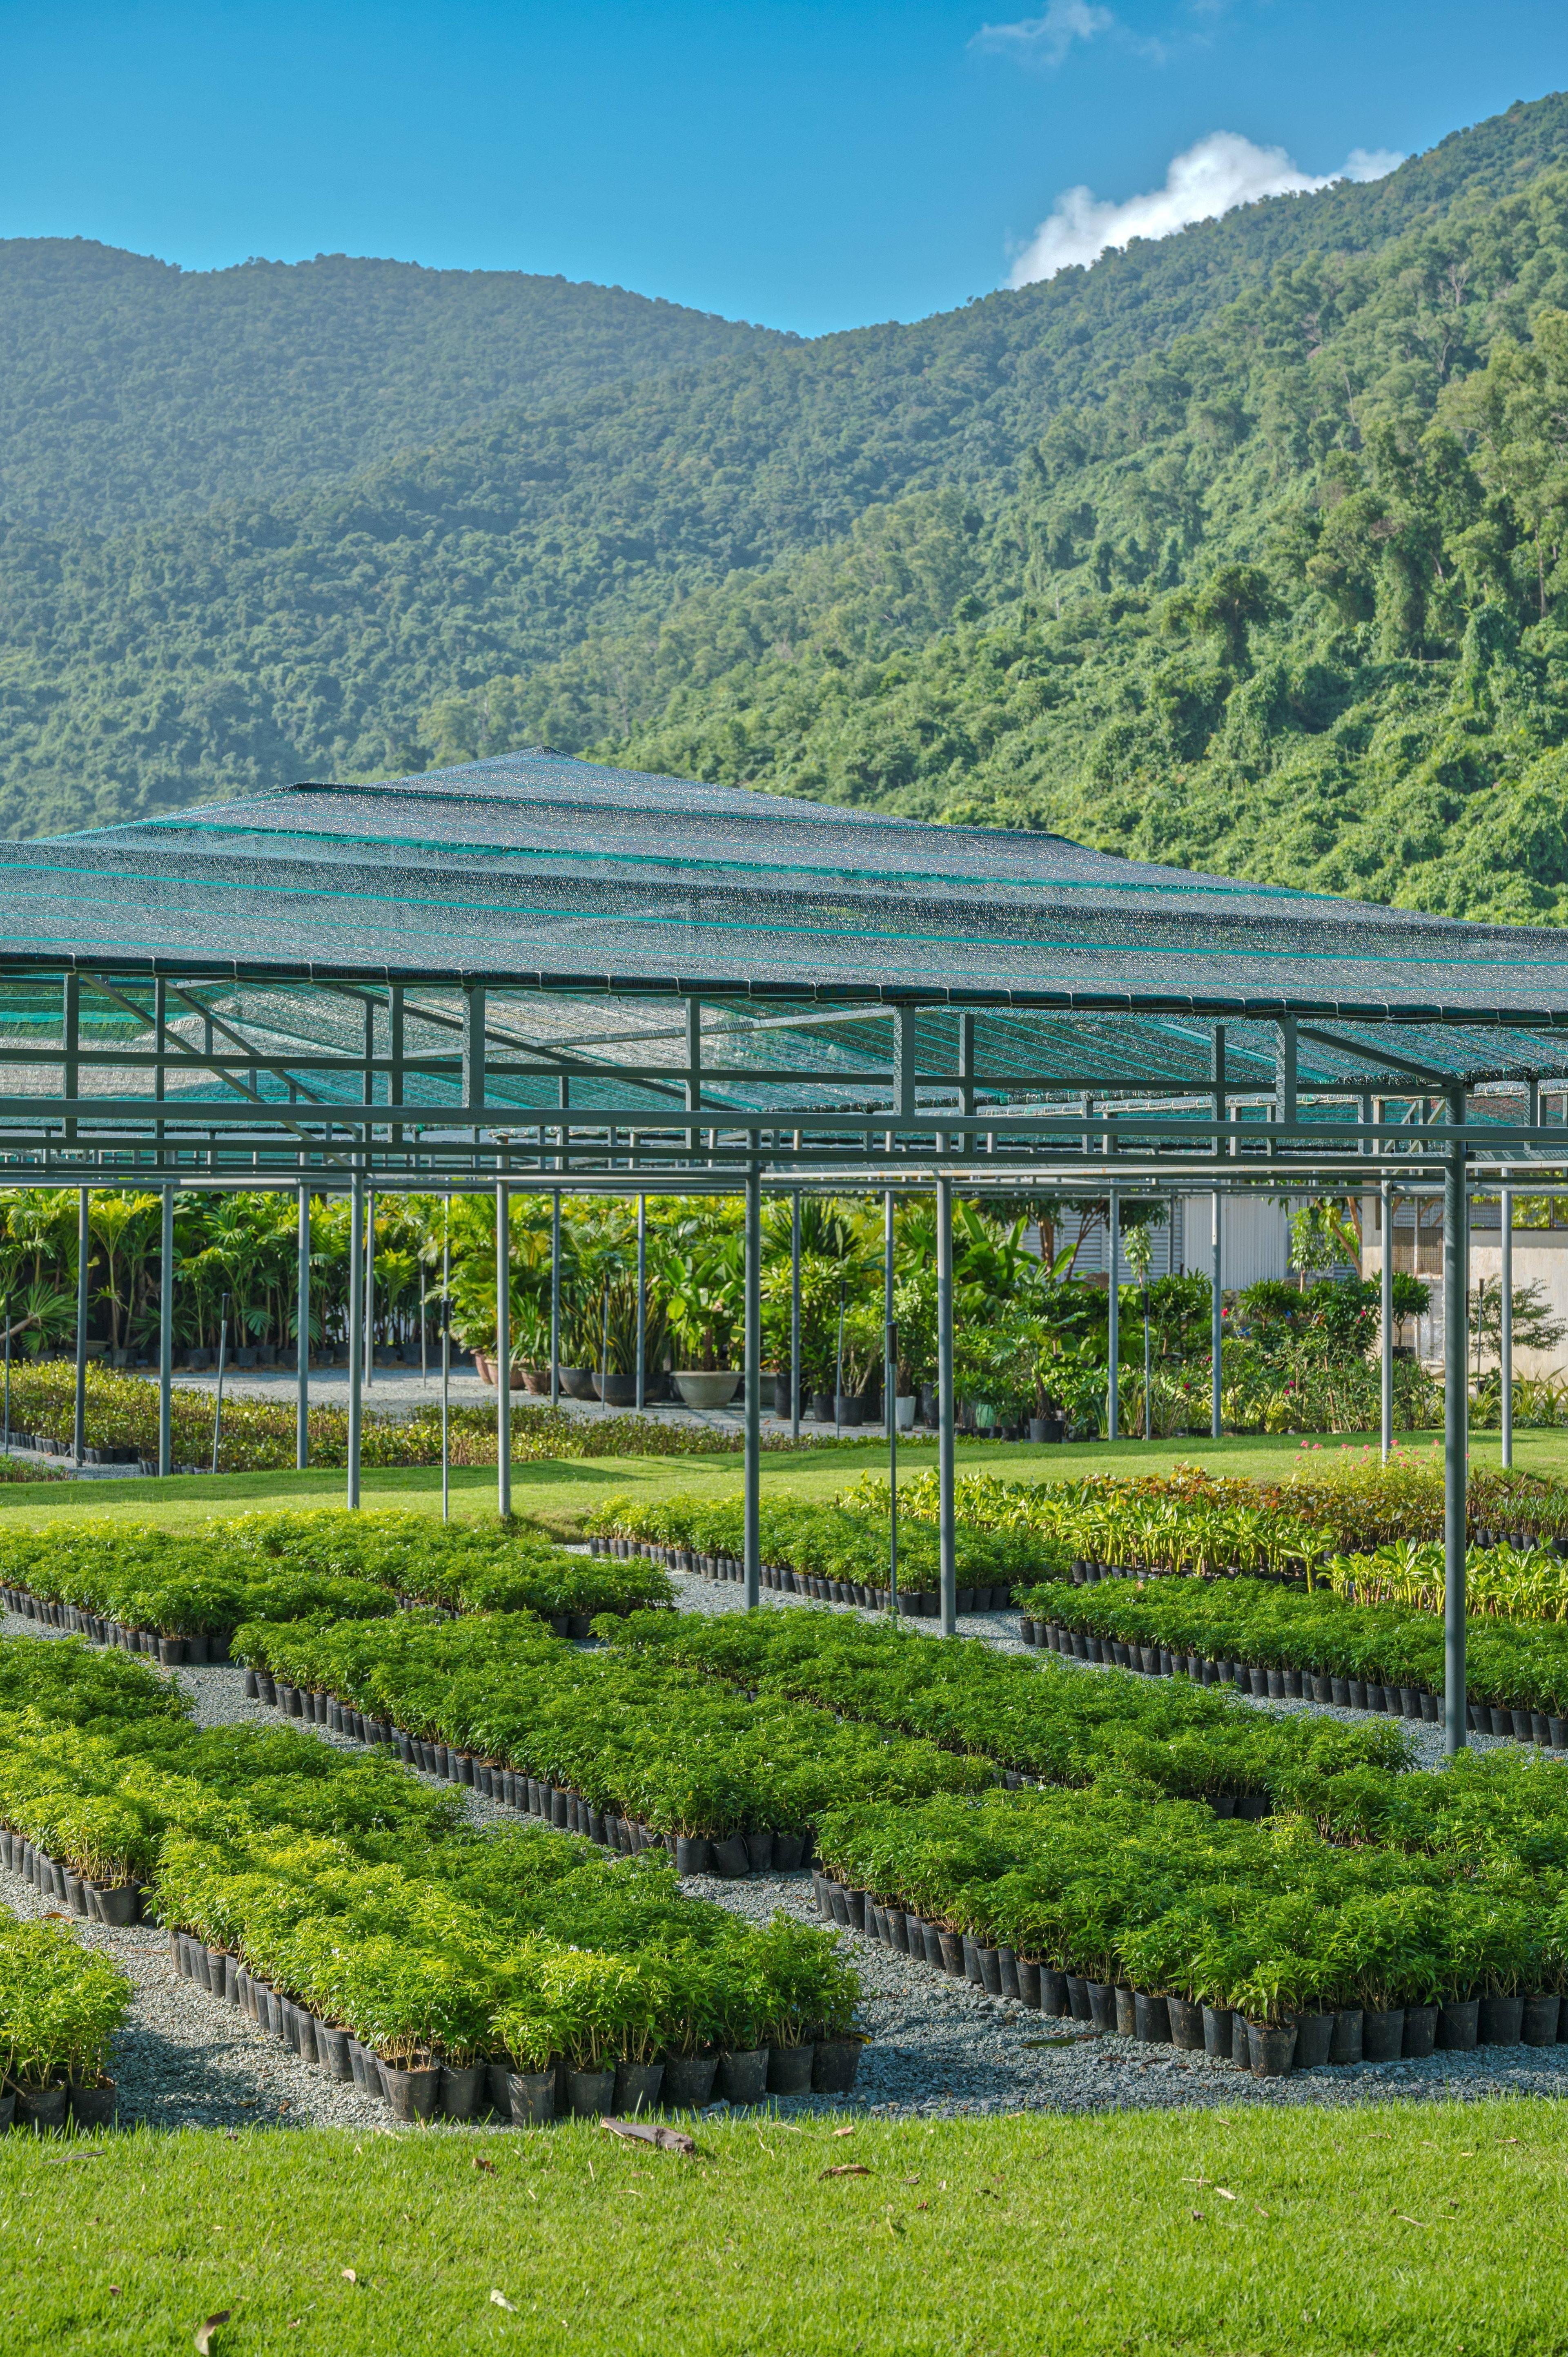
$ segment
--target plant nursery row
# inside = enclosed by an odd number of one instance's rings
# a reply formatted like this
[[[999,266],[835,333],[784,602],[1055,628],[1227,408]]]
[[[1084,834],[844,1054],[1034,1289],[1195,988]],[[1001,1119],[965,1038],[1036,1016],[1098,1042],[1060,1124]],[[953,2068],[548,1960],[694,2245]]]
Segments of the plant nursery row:
[[[1233,1694],[1208,1692],[1184,1680],[1156,1684],[1127,1678],[1088,1680],[1052,1660],[1033,1663],[970,1640],[936,1644],[912,1632],[814,1610],[723,1616],[648,1613],[602,1626],[614,1653],[636,1652],[767,1703],[809,1703],[852,1724],[924,1741],[943,1753],[985,1764],[992,1776],[1086,1786],[1105,1776],[1133,1776],[1148,1790],[1220,1803],[1290,1807],[1297,1792],[1339,1772],[1375,1767],[1402,1772],[1411,1757],[1402,1732],[1391,1726],[1353,1727],[1305,1716],[1279,1719],[1251,1711]]]
[[[611,1652],[585,1657],[540,1635],[522,1636],[566,1684],[530,1685],[527,1725],[541,1725],[564,1695],[575,1713],[623,1652],[723,1680],[765,1715],[782,1689],[831,1693],[838,1712],[938,1717],[950,1734],[964,1713],[1016,1742],[1014,1711],[1041,1695],[1095,1713],[1077,1725],[1143,1735],[1079,1753],[1077,1790],[998,1791],[994,1783],[849,1799],[818,1816],[819,1891],[832,1918],[872,1932],[930,1962],[978,1975],[983,1985],[1112,2029],[1133,2027],[1272,2072],[1521,2037],[1555,2039],[1568,1973],[1568,1771],[1551,1763],[1464,1761],[1446,1778],[1411,1776],[1399,1729],[1263,1719],[1232,1698],[1176,1685],[1160,1691],[999,1656],[977,1644],[935,1647],[909,1633],[806,1612],[712,1620],[658,1612],[610,1627]],[[421,1624],[403,1621],[262,1632],[270,1646],[337,1641],[358,1652],[367,1706],[387,1664],[372,1658],[391,1638],[403,1641],[401,1678],[441,1704],[464,1690],[470,1715],[491,1682],[474,1643],[484,1623]],[[448,1721],[446,1758],[412,1747],[413,1761],[613,1840],[617,1833],[579,1773],[529,1779],[467,1748]],[[1208,1727],[1262,1757],[1251,1781],[1273,1787],[1272,1824],[1170,1798],[1170,1761],[1202,1747]],[[631,1688],[613,1687],[634,1754],[646,1737]],[[641,1690],[662,1725],[685,1689],[662,1682]],[[346,1730],[376,1738],[390,1723],[372,1715]],[[1165,1718],[1164,1741],[1148,1734],[1150,1702]],[[517,1641],[496,1624],[503,1662]]]
[[[83,2132],[113,2125],[117,2093],[105,2067],[108,2044],[122,2023],[133,1997],[129,1981],[107,1958],[82,1948],[67,1924],[51,1921],[24,1922],[0,1909],[0,2127],[59,2130],[70,2121]]]
[[[582,1824],[643,1828],[656,1839],[712,1845],[722,1861],[736,1840],[757,1848],[767,1835],[801,1843],[824,1809],[848,1797],[917,1798],[937,1790],[978,1790],[994,1779],[992,1764],[918,1738],[908,1739],[779,1693],[752,1700],[650,1647],[584,1652],[553,1638],[531,1616],[486,1615],[447,1621],[406,1612],[392,1620],[325,1626],[252,1624],[236,1632],[235,1652],[293,1714],[329,1724],[332,1706],[358,1714],[410,1764],[457,1762],[453,1781],[486,1784],[499,1770],[566,1796]],[[597,1622],[600,1632],[677,1618],[659,1611]]]
[[[1327,1781],[1319,1798],[1326,1824],[1309,1808],[1254,1824],[1104,1781],[1089,1791],[992,1792],[974,1803],[937,1797],[913,1807],[848,1809],[830,1814],[819,1831],[818,1902],[828,1916],[992,1989],[1110,2032],[1166,2041],[1266,2072],[1409,2057],[1484,2042],[1555,2043],[1568,2014],[1568,1767],[1499,1753],[1456,1761],[1444,1776],[1392,1776],[1375,1770]]]
[[[1411,1450],[1380,1465],[1374,1454],[1308,1452],[1290,1480],[1268,1484],[1182,1467],[1170,1476],[1091,1476],[1066,1481],[1021,1482],[981,1473],[958,1477],[954,1504],[961,1528],[1033,1540],[1036,1577],[1087,1564],[1153,1573],[1303,1577],[1337,1554],[1366,1555],[1405,1542],[1440,1543],[1444,1529],[1442,1460],[1430,1450]],[[1468,1536],[1477,1547],[1568,1555],[1568,1485],[1541,1475],[1472,1467],[1468,1481]],[[936,1524],[940,1510],[937,1474],[924,1468],[899,1482],[900,1550],[911,1524]],[[887,1520],[887,1478],[867,1473],[840,1495],[839,1509]],[[1560,1562],[1559,1609],[1568,1610],[1568,1562]]]
[[[145,1885],[144,1909],[187,1941],[176,1962],[276,2028],[304,2058],[386,2093],[401,2115],[467,2116],[502,2093],[502,2115],[538,2120],[557,2107],[696,2101],[722,2072],[736,2089],[847,2082],[854,2063],[857,1982],[822,1933],[778,1920],[764,1931],[684,1895],[661,1856],[618,1863],[543,1826],[479,1829],[390,1760],[338,1750],[291,1727],[195,1729],[179,1696],[146,1665],[70,1642],[0,1642],[0,1824],[84,1882]],[[618,2089],[621,2065],[643,2075]]]
[[[758,1517],[763,1586],[822,1600],[886,1609],[889,1598],[889,1544],[886,1514],[764,1496]],[[622,1498],[609,1499],[586,1520],[591,1545],[599,1550],[639,1550],[670,1568],[724,1579],[743,1576],[744,1502],[739,1495],[716,1501],[684,1496],[647,1503]],[[962,1612],[1004,1609],[1018,1584],[1036,1578],[1048,1566],[1030,1534],[965,1527],[958,1534],[958,1609]],[[939,1609],[940,1567],[937,1532],[915,1519],[900,1531],[897,1566],[902,1609],[933,1618]]]
[[[1443,1624],[1432,1614],[1391,1605],[1356,1603],[1328,1589],[1304,1594],[1251,1578],[1222,1582],[1172,1577],[1144,1582],[1107,1578],[1084,1584],[1046,1583],[1024,1592],[1021,1627],[1025,1641],[1069,1656],[1153,1674],[1178,1675],[1206,1685],[1233,1685],[1252,1695],[1297,1696],[1344,1708],[1369,1709],[1434,1724],[1439,1719],[1444,1661]],[[1568,1624],[1472,1620],[1466,1637],[1469,1728],[1568,1749]]]
[[[530,1610],[567,1633],[585,1636],[592,1616],[670,1602],[673,1593],[667,1577],[653,1566],[593,1562],[514,1524],[442,1524],[424,1515],[334,1509],[292,1513],[251,1513],[182,1531],[153,1524],[80,1525],[0,1532],[0,1594],[9,1609],[95,1641],[157,1654],[165,1664],[226,1660],[232,1631],[242,1621],[376,1617],[392,1612],[400,1603],[433,1603],[450,1610]]]

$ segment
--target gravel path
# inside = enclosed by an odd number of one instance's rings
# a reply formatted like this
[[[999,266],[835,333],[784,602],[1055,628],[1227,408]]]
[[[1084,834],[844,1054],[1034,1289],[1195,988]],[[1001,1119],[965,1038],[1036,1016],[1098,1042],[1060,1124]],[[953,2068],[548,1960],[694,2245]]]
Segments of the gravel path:
[[[1391,2098],[1434,2100],[1528,2093],[1568,2096],[1568,2048],[1483,2048],[1471,2054],[1438,2053],[1426,2061],[1316,2072],[1264,2082],[1203,2056],[1096,2033],[987,1994],[851,1932],[838,1932],[841,1948],[861,1978],[870,2040],[850,2108],[875,2115],[963,2115],[1049,2110],[1299,2104],[1339,2106]],[[393,2126],[389,2109],[309,2069],[238,2011],[174,1975],[162,1931],[78,1926],[81,1938],[113,1955],[135,1984],[135,2003],[112,2058],[124,2123],[238,2129],[263,2121],[280,2126],[335,2126],[387,2133]],[[817,1924],[809,1873],[746,1878],[684,1878],[682,1889],[760,1924],[778,1912]],[[199,1725],[277,1723],[274,1710],[244,1697],[242,1671],[220,1666],[180,1670]],[[716,1612],[745,1609],[741,1586],[675,1574],[680,1601],[688,1609]],[[1014,1613],[968,1616],[961,1627],[1003,1650],[1026,1654]],[[0,1900],[22,1917],[52,1913],[28,1882],[0,1868]],[[1412,1727],[1423,1769],[1440,1766],[1440,1729]],[[474,1820],[513,1819],[515,1813],[470,1792],[464,1798]],[[843,2110],[842,2099],[802,2097],[782,2106],[788,2113]],[[1255,1701],[1259,1710],[1316,1711],[1313,1703]],[[38,1635],[36,1625],[6,1614],[2,1633]],[[763,1609],[786,1610],[802,1600],[764,1592]],[[311,1727],[317,1739],[351,1749],[349,1739]],[[1473,1738],[1477,1749],[1493,1749],[1505,1738]],[[939,1624],[917,1620],[910,1627],[935,1635]],[[1335,1711],[1345,1721],[1372,1715]]]

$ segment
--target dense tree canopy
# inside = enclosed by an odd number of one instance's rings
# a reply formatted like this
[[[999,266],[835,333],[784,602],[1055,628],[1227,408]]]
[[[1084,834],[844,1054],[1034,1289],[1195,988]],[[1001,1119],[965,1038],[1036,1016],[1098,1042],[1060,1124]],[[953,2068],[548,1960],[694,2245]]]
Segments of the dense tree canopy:
[[[588,382],[614,338],[587,309],[577,385],[538,367],[523,410],[475,400],[465,429],[322,487],[331,450],[278,459],[276,488],[186,515],[172,490],[156,518],[105,536],[15,500],[0,530],[0,825],[14,834],[103,820],[302,776],[382,774],[539,741],[686,773],[963,823],[1051,826],[1113,849],[1462,912],[1554,916],[1568,888],[1568,693],[1562,663],[1568,474],[1568,101],[1550,99],[1454,137],[1378,184],[1270,201],[941,317],[801,342],[746,332],[723,352],[689,350],[639,313],[625,382]],[[287,308],[304,299],[268,273],[226,274],[225,303]]]

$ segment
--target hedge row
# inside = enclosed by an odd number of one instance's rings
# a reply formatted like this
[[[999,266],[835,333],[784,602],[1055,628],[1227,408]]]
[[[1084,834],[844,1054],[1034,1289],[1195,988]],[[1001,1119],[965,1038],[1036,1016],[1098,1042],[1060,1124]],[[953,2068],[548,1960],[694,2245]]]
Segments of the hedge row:
[[[582,1417],[543,1402],[512,1399],[510,1451],[515,1461],[557,1458],[736,1455],[744,1444],[740,1429],[628,1414]],[[155,1465],[158,1456],[159,1392],[157,1383],[89,1362],[86,1372],[85,1442],[94,1448],[125,1449]],[[256,1398],[236,1386],[224,1398],[219,1469],[223,1472],[293,1470],[296,1460],[296,1405],[289,1397]],[[75,1361],[61,1359],[12,1367],[12,1431],[68,1446],[74,1437]],[[441,1463],[439,1408],[425,1404],[411,1414],[378,1415],[371,1394],[361,1430],[360,1458],[365,1467],[432,1467]],[[177,1383],[172,1393],[172,1457],[176,1466],[203,1472],[211,1468],[215,1402],[213,1394]],[[448,1411],[449,1459],[455,1466],[494,1466],[497,1460],[497,1418],[494,1405],[463,1404]],[[308,1410],[311,1464],[329,1469],[347,1466],[349,1417],[344,1406],[317,1404]],[[824,1446],[820,1438],[768,1433],[762,1445],[771,1451]]]
[[[822,1934],[780,1921],[761,1932],[728,1911],[683,1898],[666,1860],[612,1866],[583,1844],[532,1827],[478,1830],[390,1760],[339,1751],[286,1727],[196,1730],[178,1714],[178,1698],[145,1666],[74,1645],[0,1641],[0,1823],[43,1855],[69,1861],[78,1873],[145,1878],[158,1919],[233,1962],[276,2000],[344,2031],[394,2070],[419,2069],[427,2095],[448,2065],[478,2101],[489,2071],[592,2072],[607,2062],[643,2065],[843,2041],[858,1986]]]

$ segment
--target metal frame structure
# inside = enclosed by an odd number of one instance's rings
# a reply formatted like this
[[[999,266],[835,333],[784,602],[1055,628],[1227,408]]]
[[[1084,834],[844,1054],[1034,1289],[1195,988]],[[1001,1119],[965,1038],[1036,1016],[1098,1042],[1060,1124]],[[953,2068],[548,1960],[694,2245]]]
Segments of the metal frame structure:
[[[951,1198],[1026,1192],[1110,1202],[1113,1251],[1121,1208],[1142,1193],[1212,1195],[1216,1334],[1224,1198],[1380,1191],[1391,1261],[1390,1192],[1443,1194],[1447,1378],[1447,1748],[1463,1746],[1467,1204],[1471,1195],[1568,1182],[1568,1129],[1542,1122],[1540,1086],[1568,1082],[1568,935],[1434,920],[1115,860],[1051,837],[933,828],[595,767],[538,751],[369,788],[306,787],[87,835],[0,846],[0,1175],[38,1185],[164,1189],[166,1255],[175,1189],[286,1188],[301,1197],[299,1462],[306,1462],[310,1193],[351,1196],[349,1504],[359,1502],[368,1189],[489,1193],[498,1207],[498,1498],[509,1506],[508,1194],[570,1192],[740,1194],[746,1202],[746,1589],[758,1600],[761,1198],[790,1198],[813,1191],[935,1195],[937,1217],[942,1629],[955,1629]],[[170,1299],[164,1290],[160,1469],[169,1470]],[[551,1324],[560,1335],[558,1226]],[[1118,1430],[1113,1346],[1109,1426]]]

